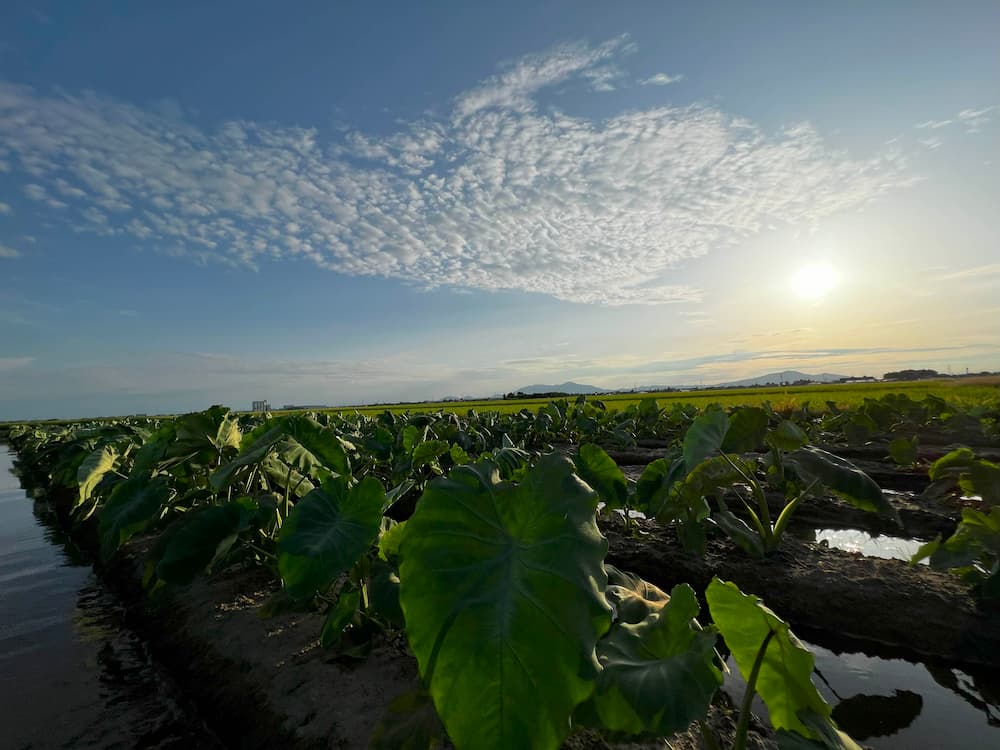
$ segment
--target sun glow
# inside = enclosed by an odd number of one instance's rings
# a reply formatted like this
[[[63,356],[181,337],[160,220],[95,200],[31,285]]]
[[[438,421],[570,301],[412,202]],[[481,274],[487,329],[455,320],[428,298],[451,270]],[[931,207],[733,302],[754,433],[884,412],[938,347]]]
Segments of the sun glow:
[[[839,275],[832,265],[826,262],[817,262],[802,267],[791,276],[789,283],[794,293],[803,300],[817,301],[823,298],[839,284]]]

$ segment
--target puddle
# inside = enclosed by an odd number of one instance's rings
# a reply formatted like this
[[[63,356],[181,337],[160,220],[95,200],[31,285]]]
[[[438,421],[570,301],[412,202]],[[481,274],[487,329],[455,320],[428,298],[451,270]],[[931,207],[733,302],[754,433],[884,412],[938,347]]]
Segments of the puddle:
[[[830,547],[871,557],[909,561],[924,542],[919,540],[883,535],[872,535],[864,531],[855,529],[814,529],[814,542],[825,543]],[[921,564],[928,564],[925,559]]]
[[[986,671],[976,673],[949,666],[902,659],[888,659],[855,652],[838,653],[807,642],[802,642],[815,656],[814,684],[833,709],[833,719],[858,742],[879,750],[977,750],[1000,747],[1000,680]],[[726,678],[725,690],[738,706],[746,684],[731,657],[726,661],[733,673]],[[758,697],[754,702],[754,712],[763,717],[768,712]]]

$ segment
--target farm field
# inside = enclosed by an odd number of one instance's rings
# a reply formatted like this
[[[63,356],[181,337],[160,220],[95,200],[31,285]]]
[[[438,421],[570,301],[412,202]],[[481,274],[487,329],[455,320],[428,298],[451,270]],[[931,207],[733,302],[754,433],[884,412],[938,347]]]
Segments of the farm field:
[[[931,718],[946,705],[961,729],[949,746],[974,749],[1000,741],[996,724],[983,719],[1000,713],[1000,557],[1000,403],[997,384],[943,382],[707,392],[710,401],[692,404],[687,395],[518,402],[518,411],[433,409],[242,415],[221,407],[179,416],[10,426],[21,484],[46,500],[115,578],[139,571],[148,602],[171,602],[170,630],[201,640],[173,642],[179,662],[189,650],[210,654],[227,689],[267,695],[267,722],[254,700],[225,720],[234,740],[251,725],[277,745],[291,726],[298,740],[358,747],[432,747],[446,735],[456,748],[600,747],[632,736],[631,748],[696,747],[709,735],[723,747],[855,747],[850,737],[878,748],[942,746]],[[872,667],[860,684],[850,666],[862,653]],[[750,722],[748,710],[754,696],[768,723]],[[193,691],[211,689],[195,668]],[[311,686],[290,701],[290,684]]]
[[[824,409],[829,400],[839,407],[848,408],[860,404],[867,398],[878,398],[889,393],[904,393],[917,400],[931,394],[948,399],[965,407],[980,405],[994,407],[1000,404],[1000,376],[951,380],[919,381],[895,383],[861,383],[822,385],[761,387],[640,393],[622,393],[593,396],[606,403],[609,409],[623,409],[638,403],[644,398],[654,398],[661,404],[681,403],[701,406],[716,403],[725,407],[742,406],[757,406],[769,401],[775,408],[800,407],[807,404],[816,409]],[[396,413],[427,411],[440,411],[463,414],[469,409],[497,411],[503,413],[514,413],[524,409],[536,410],[549,402],[550,398],[523,398],[525,399],[455,401],[403,404],[353,406],[324,410],[328,413],[358,412],[371,415],[387,410]],[[293,413],[279,410],[274,414]]]

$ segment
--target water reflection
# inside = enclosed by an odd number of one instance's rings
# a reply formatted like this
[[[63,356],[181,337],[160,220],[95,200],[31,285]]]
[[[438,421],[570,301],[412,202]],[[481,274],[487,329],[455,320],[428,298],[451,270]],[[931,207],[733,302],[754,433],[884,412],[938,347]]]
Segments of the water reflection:
[[[70,748],[94,750],[218,748],[223,747],[194,716],[175,687],[150,656],[145,642],[126,626],[124,608],[95,575],[86,560],[57,527],[43,524],[48,508],[42,499],[32,503],[9,472],[10,455],[0,448],[0,728],[0,746],[16,750]]]
[[[1000,681],[988,671],[894,658],[884,658],[857,652],[836,652],[808,642],[803,643],[815,656],[814,683],[833,708],[833,716],[840,726],[855,739],[877,750],[978,750],[1000,746]],[[736,703],[741,699],[746,685],[731,657],[727,662],[732,672],[726,679],[724,689]],[[768,715],[763,702],[756,698],[753,705],[755,712],[762,716]]]

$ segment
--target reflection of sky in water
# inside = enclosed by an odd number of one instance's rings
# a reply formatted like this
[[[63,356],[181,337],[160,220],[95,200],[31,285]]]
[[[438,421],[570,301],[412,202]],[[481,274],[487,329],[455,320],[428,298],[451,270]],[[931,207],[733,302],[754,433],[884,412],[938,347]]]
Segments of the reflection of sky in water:
[[[887,559],[909,560],[924,542],[898,537],[878,535],[874,537],[864,531],[852,529],[841,530],[833,529],[816,529],[815,542],[825,542],[831,547],[851,552],[857,552],[866,556]],[[928,564],[925,559],[921,564]]]
[[[814,655],[817,674],[812,678],[823,697],[832,705],[842,729],[864,744],[879,750],[980,750],[1000,747],[1000,681],[975,677],[961,670],[933,664],[875,657],[860,653],[836,653],[809,643],[804,643]],[[738,705],[746,685],[731,657],[727,662],[733,673],[726,678],[725,690]],[[754,701],[754,713],[766,717],[766,708],[757,697]]]

